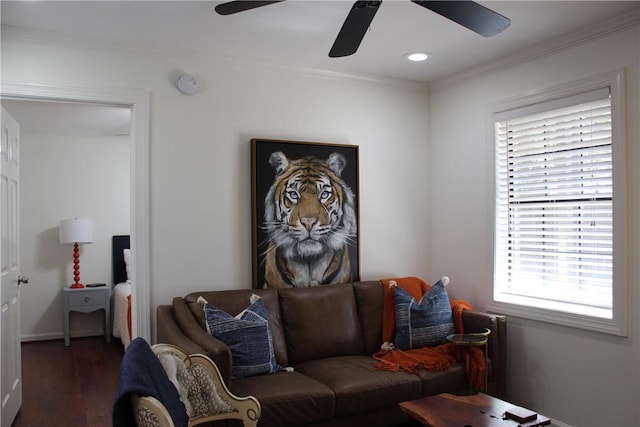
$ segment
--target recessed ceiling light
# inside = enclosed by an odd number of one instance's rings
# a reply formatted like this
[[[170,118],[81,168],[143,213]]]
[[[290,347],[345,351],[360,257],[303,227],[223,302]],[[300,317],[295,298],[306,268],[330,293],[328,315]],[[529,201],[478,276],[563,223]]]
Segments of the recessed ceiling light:
[[[406,55],[404,56],[410,61],[415,62],[419,62],[427,60],[431,55],[429,53],[419,52],[414,52]]]

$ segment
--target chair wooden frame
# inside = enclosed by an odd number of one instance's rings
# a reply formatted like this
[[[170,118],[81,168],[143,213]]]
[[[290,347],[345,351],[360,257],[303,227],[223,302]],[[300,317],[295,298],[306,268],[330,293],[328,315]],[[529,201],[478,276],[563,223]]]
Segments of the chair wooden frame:
[[[237,419],[242,421],[245,427],[257,427],[257,423],[261,413],[260,403],[253,396],[239,397],[230,392],[223,380],[218,368],[210,358],[201,354],[195,354],[189,355],[179,348],[169,344],[156,344],[151,347],[156,355],[163,353],[170,352],[176,355],[184,362],[187,369],[194,364],[202,365],[209,371],[216,388],[221,398],[230,403],[234,410],[233,412],[208,415],[189,420],[189,427],[198,425],[206,422],[230,419]],[[161,402],[151,396],[134,396],[132,401],[135,413],[140,409],[146,409],[152,413],[159,423],[158,427],[175,427],[167,410]]]

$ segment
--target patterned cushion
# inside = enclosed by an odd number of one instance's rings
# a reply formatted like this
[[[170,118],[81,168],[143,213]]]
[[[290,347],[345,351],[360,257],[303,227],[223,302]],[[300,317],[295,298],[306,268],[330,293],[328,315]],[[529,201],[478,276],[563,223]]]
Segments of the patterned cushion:
[[[196,419],[213,415],[235,412],[236,410],[230,402],[225,401],[218,392],[209,370],[200,364],[193,364],[190,368],[184,382],[187,388],[192,411],[190,415],[192,419]]]
[[[134,409],[134,415],[137,427],[157,427],[161,426],[161,422],[154,413],[148,408],[144,406],[140,405]]]
[[[188,367],[180,356],[170,351],[157,353],[158,358],[162,364],[170,380],[175,386],[186,409],[188,415],[191,420],[209,416],[233,412],[235,409],[230,402],[226,401],[218,391],[212,376],[213,375],[204,365],[197,363],[193,363]]]
[[[272,373],[282,370],[275,358],[271,333],[269,328],[267,311],[261,298],[254,294],[251,298],[252,302],[249,307],[234,317],[209,303],[204,305],[207,330],[213,336],[223,342],[230,348],[232,356],[232,378],[236,379],[259,374]]]
[[[444,285],[449,282],[447,277],[443,277],[425,293],[419,303],[400,287],[395,287],[396,327],[394,342],[395,347],[403,350],[407,350],[427,346],[435,346],[446,342],[446,336],[455,332],[450,302]]]

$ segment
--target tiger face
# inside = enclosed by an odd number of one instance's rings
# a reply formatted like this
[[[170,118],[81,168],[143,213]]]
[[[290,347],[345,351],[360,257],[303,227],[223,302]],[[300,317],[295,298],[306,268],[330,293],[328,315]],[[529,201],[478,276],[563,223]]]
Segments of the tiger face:
[[[339,283],[350,280],[351,274],[347,245],[356,235],[357,226],[353,193],[340,177],[347,161],[343,155],[334,152],[324,161],[311,156],[290,161],[283,152],[273,152],[268,162],[276,169],[276,177],[265,199],[264,227],[268,236],[269,243],[265,256],[265,281],[272,287],[301,286],[312,286],[330,283]]]

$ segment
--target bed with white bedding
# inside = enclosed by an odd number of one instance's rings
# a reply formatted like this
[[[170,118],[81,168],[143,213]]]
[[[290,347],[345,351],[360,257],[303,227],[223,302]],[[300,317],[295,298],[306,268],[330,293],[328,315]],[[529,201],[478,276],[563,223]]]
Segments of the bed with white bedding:
[[[131,340],[131,293],[132,283],[130,273],[130,235],[117,235],[112,237],[112,255],[113,277],[113,314],[112,331],[114,337],[120,338],[126,349]]]

